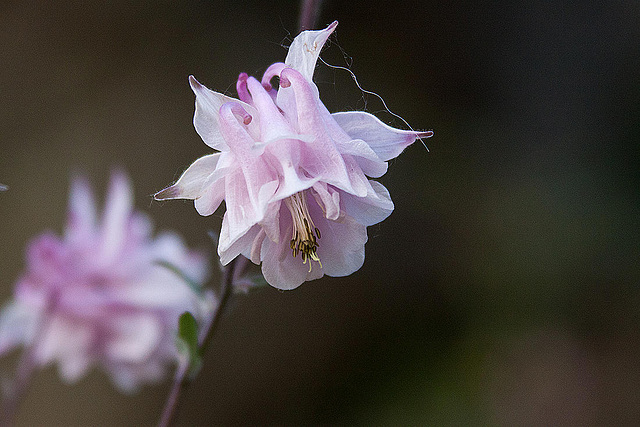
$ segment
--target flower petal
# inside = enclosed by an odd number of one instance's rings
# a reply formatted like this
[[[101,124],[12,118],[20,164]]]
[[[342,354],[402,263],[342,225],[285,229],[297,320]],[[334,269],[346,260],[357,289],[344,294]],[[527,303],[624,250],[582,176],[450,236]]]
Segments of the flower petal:
[[[338,220],[340,213],[340,193],[332,187],[323,182],[319,182],[313,185],[314,191],[312,193],[315,198],[317,203],[323,208],[323,212],[325,217],[330,220]]]
[[[216,170],[221,153],[209,154],[198,159],[187,168],[175,184],[155,194],[154,199],[159,201],[173,199],[196,199],[203,194],[205,184],[211,183],[211,178]]]
[[[195,200],[194,204],[198,213],[203,216],[208,216],[214,213],[218,208],[224,199],[225,191],[225,179],[219,179],[211,183],[206,184],[200,196]]]
[[[60,316],[56,315],[48,319],[47,328],[41,341],[35,349],[35,358],[41,366],[58,360],[60,376],[67,382],[77,381],[88,369],[92,360],[90,349],[95,337],[90,328],[81,323],[65,319]]]
[[[321,232],[321,237],[318,242],[317,254],[322,264],[322,271],[327,275],[336,277],[349,275],[358,270],[364,264],[364,246],[367,241],[366,227],[349,216],[343,216],[337,221],[332,221],[325,218],[317,204],[309,203],[309,209],[316,226]]]
[[[352,217],[361,224],[368,226],[379,223],[385,219],[392,213],[394,206],[387,189],[381,184],[375,181],[369,181],[371,187],[369,192],[366,197],[359,197],[343,192],[341,195],[342,207],[348,216]]]
[[[228,213],[224,216],[229,216],[230,238],[233,240],[246,231],[252,225],[262,220],[268,204],[278,187],[278,181],[274,171],[266,164],[265,160],[251,150],[253,141],[244,126],[240,124],[234,114],[232,104],[228,103],[221,107],[220,111],[221,117],[221,129],[230,143],[230,149],[235,157],[235,163],[240,167],[227,175],[225,181],[225,197]]]
[[[222,105],[229,102],[237,102],[254,118],[248,127],[252,129],[254,134],[259,133],[259,119],[254,108],[250,105],[241,101],[210,90],[200,83],[191,75],[189,79],[191,87],[196,96],[196,104],[194,118],[193,122],[196,130],[206,144],[212,148],[220,151],[224,151],[228,150],[227,143],[220,130],[219,117],[219,111]]]
[[[92,235],[95,231],[97,217],[95,200],[90,186],[86,178],[78,176],[72,180],[69,199],[69,206],[67,224],[65,231],[65,240],[72,242],[78,242]]]
[[[384,161],[382,161],[369,145],[364,140],[357,139],[346,141],[336,141],[336,148],[344,155],[349,155],[353,156],[356,162],[361,169],[363,173],[370,177],[377,178],[382,176],[387,172],[388,164]]]
[[[135,363],[140,363],[147,359],[156,348],[162,337],[162,332],[160,322],[149,313],[140,312],[135,314],[123,315],[109,319],[107,324],[110,334],[113,338],[106,344],[105,355],[116,362]]]
[[[286,65],[299,71],[311,83],[316,63],[321,50],[328,38],[335,29],[339,22],[335,21],[323,30],[307,31],[303,31],[295,38],[290,46],[285,61]]]
[[[267,282],[274,287],[283,290],[289,290],[297,288],[304,282],[320,278],[325,274],[319,264],[308,259],[304,264],[301,256],[293,257],[288,236],[292,235],[292,226],[291,217],[288,211],[285,213],[286,207],[282,206],[282,210],[280,228],[283,231],[281,235],[280,242],[277,243],[267,238],[263,240],[262,247],[260,253],[262,261],[262,272]],[[309,265],[311,261],[311,270]]]
[[[130,183],[124,172],[115,170],[112,174],[105,205],[102,223],[102,261],[106,263],[110,262],[114,256],[118,253],[125,241],[127,228],[133,206],[133,191]]]
[[[12,350],[17,346],[23,344],[29,345],[34,336],[36,323],[38,319],[37,312],[18,301],[14,301],[5,305],[0,313],[0,356]]]
[[[313,135],[315,140],[305,144],[302,150],[300,165],[311,177],[318,177],[322,180],[343,190],[363,196],[367,193],[353,187],[348,169],[342,155],[337,149],[331,136],[327,134],[327,127],[321,114],[320,103],[309,82],[305,80],[299,72],[293,69],[287,68],[281,72],[281,82],[286,82],[287,87],[281,88],[279,92],[293,91],[296,99],[299,133]]]
[[[387,161],[398,156],[405,148],[413,143],[419,137],[424,138],[433,136],[433,131],[418,132],[402,130],[391,127],[383,123],[376,117],[368,113],[356,111],[346,112],[333,113],[332,116],[341,127],[351,138],[364,140],[373,150],[381,160]]]
[[[253,242],[261,231],[261,227],[259,225],[255,225],[239,236],[235,237],[235,241],[231,239],[231,232],[229,222],[225,213],[222,224],[220,239],[218,246],[218,253],[220,257],[220,262],[222,265],[226,265],[239,255],[242,254],[248,257],[251,257],[251,249]]]
[[[295,134],[295,132],[289,123],[285,119],[274,102],[272,97],[268,94],[262,84],[253,77],[249,77],[247,81],[247,86],[259,115],[260,115],[260,139],[262,142],[278,140],[289,135]]]

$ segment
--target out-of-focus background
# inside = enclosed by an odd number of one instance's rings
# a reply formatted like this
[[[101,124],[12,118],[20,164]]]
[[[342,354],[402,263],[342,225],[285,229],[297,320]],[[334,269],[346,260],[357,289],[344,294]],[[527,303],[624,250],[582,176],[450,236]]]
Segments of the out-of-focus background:
[[[269,288],[236,299],[212,345],[200,377],[187,392],[179,421],[186,425],[265,423],[361,423],[365,424],[632,425],[640,418],[640,199],[640,6],[638,2],[525,1],[513,2],[416,2],[325,1],[319,27],[337,19],[340,23],[322,56],[328,63],[351,67],[364,88],[377,92],[416,129],[435,129],[428,153],[419,143],[405,150],[380,181],[389,189],[397,209],[384,223],[370,228],[365,267],[348,278],[323,278],[286,293]],[[70,1],[62,2],[5,0],[0,5],[0,181],[11,188],[0,195],[0,301],[7,301],[24,264],[24,248],[29,239],[49,228],[61,233],[65,218],[69,178],[74,171],[85,172],[103,195],[112,166],[122,166],[134,180],[137,207],[151,215],[158,229],[177,229],[192,246],[212,249],[205,231],[220,227],[220,214],[200,218],[190,202],[153,203],[150,195],[172,182],[195,159],[210,152],[192,127],[193,96],[186,79],[191,73],[210,88],[233,95],[238,72],[260,75],[270,63],[283,60],[297,27],[298,2],[230,1]],[[20,412],[19,425],[150,425],[156,421],[169,388],[168,380],[131,396],[120,395],[98,370],[71,386],[61,382],[54,367],[38,374]],[[347,73],[320,65],[315,78],[330,111],[365,109],[402,128],[374,97],[364,98]],[[16,354],[0,360],[2,376],[10,374]]]

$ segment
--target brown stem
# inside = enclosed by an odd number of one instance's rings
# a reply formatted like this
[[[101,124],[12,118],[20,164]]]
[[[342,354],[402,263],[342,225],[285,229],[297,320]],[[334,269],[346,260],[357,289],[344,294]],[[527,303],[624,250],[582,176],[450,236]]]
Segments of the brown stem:
[[[179,363],[170,392],[166,401],[158,426],[161,427],[167,427],[173,424],[177,415],[181,397],[185,389],[189,386],[190,382],[189,375],[189,362],[186,358]],[[215,332],[220,321],[221,316],[232,294],[234,276],[234,272],[238,258],[236,258],[224,269],[223,274],[220,300],[215,312],[207,326],[207,331],[201,345],[201,353],[203,356]]]
[[[320,11],[322,0],[301,0],[301,7],[299,23],[299,31],[314,29],[316,26]]]

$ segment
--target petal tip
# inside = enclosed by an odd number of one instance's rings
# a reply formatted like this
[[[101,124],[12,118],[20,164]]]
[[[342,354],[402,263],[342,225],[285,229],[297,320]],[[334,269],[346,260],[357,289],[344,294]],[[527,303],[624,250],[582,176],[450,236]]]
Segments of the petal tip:
[[[174,199],[179,197],[180,193],[179,189],[174,185],[169,187],[168,187],[158,192],[153,195],[154,200],[159,201]]]
[[[195,93],[197,90],[201,90],[203,87],[203,85],[199,82],[197,80],[193,75],[190,75],[189,78],[189,82],[192,89]]]

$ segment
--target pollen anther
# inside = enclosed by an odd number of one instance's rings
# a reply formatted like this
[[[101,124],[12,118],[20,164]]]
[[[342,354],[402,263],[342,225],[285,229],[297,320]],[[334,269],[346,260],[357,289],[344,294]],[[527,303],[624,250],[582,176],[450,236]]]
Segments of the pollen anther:
[[[285,203],[291,214],[293,223],[292,238],[290,242],[290,247],[295,258],[299,252],[304,264],[309,260],[309,271],[311,271],[312,264],[311,261],[317,261],[322,268],[322,264],[317,254],[316,250],[319,246],[317,240],[321,237],[320,232],[313,222],[309,213],[305,191],[294,194],[285,199]]]

